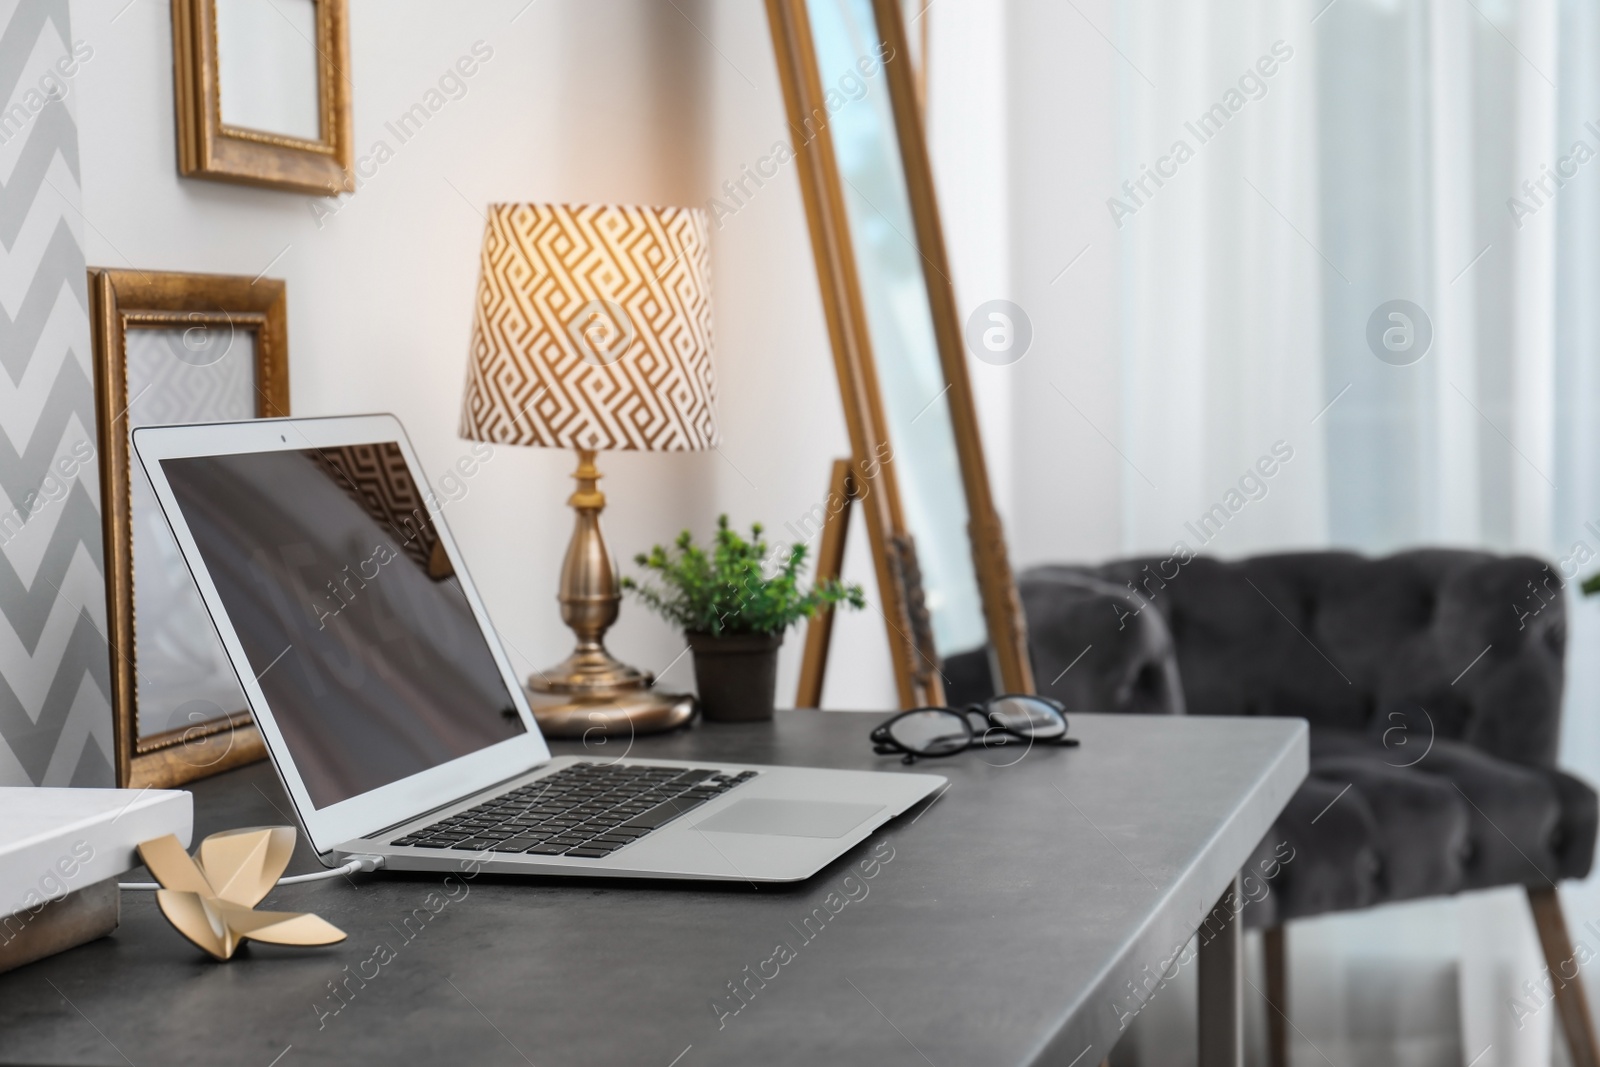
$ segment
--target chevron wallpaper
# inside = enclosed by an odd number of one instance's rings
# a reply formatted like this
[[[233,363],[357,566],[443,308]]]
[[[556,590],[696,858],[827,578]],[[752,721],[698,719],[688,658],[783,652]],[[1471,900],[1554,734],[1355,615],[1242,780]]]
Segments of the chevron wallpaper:
[[[66,0],[0,0],[0,328],[0,785],[111,785],[113,777],[102,548],[84,252],[80,238],[81,186],[71,83],[56,73],[68,69],[73,48]],[[79,59],[93,50],[80,44]]]

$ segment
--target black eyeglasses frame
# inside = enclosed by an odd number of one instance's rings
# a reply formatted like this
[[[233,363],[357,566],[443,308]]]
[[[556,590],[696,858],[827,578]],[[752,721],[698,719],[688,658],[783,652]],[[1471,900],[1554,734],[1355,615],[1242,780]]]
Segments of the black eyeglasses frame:
[[[951,707],[929,706],[902,711],[874,728],[869,737],[878,755],[902,755],[902,763],[911,764],[920,759],[954,756],[975,747],[996,747],[1020,743],[1075,747],[1080,744],[1080,739],[1067,736],[1068,725],[1064,705],[1054,699],[1033,694],[999,694],[981,703],[970,704],[961,709]],[[915,752],[892,737],[892,726],[908,716],[930,712],[947,713],[961,724],[967,735],[966,743],[943,751]],[[998,721],[993,705],[1007,699],[1023,699],[1037,702],[1051,709],[1061,720],[1061,735],[1051,738],[1043,738],[1016,730]],[[973,726],[972,716],[978,716],[985,726],[981,735]]]

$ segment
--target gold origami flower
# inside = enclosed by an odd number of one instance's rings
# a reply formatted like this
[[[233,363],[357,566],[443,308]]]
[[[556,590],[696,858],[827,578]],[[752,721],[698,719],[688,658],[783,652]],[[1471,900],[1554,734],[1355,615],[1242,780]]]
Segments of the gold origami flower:
[[[269,893],[289,863],[297,834],[291,826],[240,829],[213,834],[202,840],[196,859],[187,854],[176,837],[171,834],[139,844],[138,851],[146,866],[163,888],[157,891],[157,902],[164,916],[186,938],[218,960],[229,960],[245,939],[299,946],[331,944],[345,939],[345,933],[312,913],[256,912],[253,907]]]

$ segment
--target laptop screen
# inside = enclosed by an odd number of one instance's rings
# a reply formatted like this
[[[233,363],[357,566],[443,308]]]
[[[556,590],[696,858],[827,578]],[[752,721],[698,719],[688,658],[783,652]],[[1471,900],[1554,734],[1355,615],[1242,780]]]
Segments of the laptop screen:
[[[527,732],[425,507],[423,492],[395,441],[324,448],[163,459],[160,464],[314,806],[324,808]]]

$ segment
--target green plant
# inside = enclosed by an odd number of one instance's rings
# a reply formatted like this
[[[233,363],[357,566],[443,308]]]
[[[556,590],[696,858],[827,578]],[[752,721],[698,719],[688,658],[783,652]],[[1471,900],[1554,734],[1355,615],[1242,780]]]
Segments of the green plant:
[[[713,634],[775,634],[814,614],[818,608],[845,603],[856,609],[866,606],[862,587],[831,580],[817,583],[810,591],[802,592],[797,575],[808,551],[804,543],[789,545],[784,562],[768,575],[768,560],[784,554],[784,549],[772,550],[762,538],[762,525],[753,523],[749,541],[729,527],[727,515],[721,515],[710,547],[695,545],[691,531],[684,530],[670,548],[660,545],[636,556],[634,563],[657,576],[659,586],[624,578],[621,584],[655,612],[687,632]]]
[[[1580,587],[1581,591],[1584,595],[1593,595],[1600,591],[1600,571],[1583,581]]]

